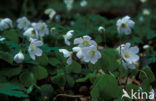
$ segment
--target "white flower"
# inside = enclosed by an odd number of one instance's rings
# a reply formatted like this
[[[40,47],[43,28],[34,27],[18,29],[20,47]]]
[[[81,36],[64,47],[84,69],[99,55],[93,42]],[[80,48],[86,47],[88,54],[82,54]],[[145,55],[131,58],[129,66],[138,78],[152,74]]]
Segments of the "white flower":
[[[129,69],[127,68],[132,69],[136,69],[136,66],[132,63],[133,64],[125,63],[123,60],[122,63],[125,69]]]
[[[141,3],[144,3],[148,0],[140,0]]]
[[[87,1],[86,0],[82,0],[80,3],[80,6],[83,7],[87,6]]]
[[[102,26],[101,25],[98,29],[98,32],[101,33],[105,32],[105,28]]]
[[[74,44],[80,44],[77,46],[82,47],[87,47],[92,45],[97,46],[97,43],[96,42],[92,40],[90,36],[87,35],[79,38],[77,38],[74,40]]]
[[[46,9],[44,13],[50,16],[48,17],[52,20],[56,13],[57,12],[53,9],[50,8]]]
[[[68,11],[70,11],[72,9],[72,5],[74,1],[75,0],[64,0],[64,2],[66,5]]]
[[[31,42],[28,49],[29,54],[32,59],[34,60],[37,58],[34,56],[41,56],[42,55],[42,51],[39,47],[43,45],[43,42],[39,40],[35,39],[31,39]]]
[[[118,20],[116,24],[117,25],[117,29],[119,34],[123,33],[127,35],[131,34],[131,29],[135,24],[135,22],[131,20],[129,16],[127,16],[123,17],[123,18]]]
[[[34,27],[35,30],[38,31],[38,35],[42,37],[49,34],[49,32],[47,24],[43,22],[44,23],[38,22],[40,23],[36,23],[36,25]]]
[[[97,60],[101,58],[101,53],[98,51],[96,46],[93,45],[82,49],[83,55],[83,59],[81,59],[85,62],[92,62],[90,63],[94,64],[98,61]]]
[[[67,60],[67,64],[69,64],[69,66],[72,62],[72,52],[69,51],[65,49],[59,49],[59,52],[63,53],[65,58],[69,58]]]
[[[29,20],[25,17],[20,17],[22,18],[18,18],[17,21],[18,25],[16,26],[20,29],[24,29],[24,30],[28,29],[30,25],[31,25]]]
[[[2,31],[6,29],[11,28],[13,27],[12,20],[8,18],[5,18],[1,20],[0,23],[0,31]]]
[[[75,31],[73,30],[69,30],[71,31],[68,31],[64,37],[65,44],[69,46],[70,46],[70,41],[69,41],[72,37],[73,35],[71,34]]]
[[[36,22],[32,22],[31,25],[33,27],[35,27],[37,23]]]
[[[24,60],[24,56],[22,52],[21,51],[14,56],[14,61],[18,64],[23,62]]]
[[[144,15],[146,16],[150,15],[150,11],[148,9],[144,9],[143,12]]]
[[[120,50],[124,49],[125,45],[126,44],[121,44],[118,48],[117,46],[117,51],[120,52]]]
[[[74,47],[73,49],[72,47],[73,52],[77,52],[76,55],[79,59],[82,59],[83,55],[83,53],[82,48],[78,47]]]
[[[39,39],[38,38],[38,32],[33,28],[29,28],[22,34],[25,36],[29,38]]]
[[[6,38],[0,36],[0,42],[4,41]]]
[[[148,49],[150,46],[147,44],[143,46],[143,49]]]
[[[133,47],[129,47],[132,45],[130,43],[126,43],[121,49],[121,52],[120,52],[123,59],[126,63],[131,64],[137,62],[139,60],[139,56],[136,54],[139,52],[139,48],[137,46]]]

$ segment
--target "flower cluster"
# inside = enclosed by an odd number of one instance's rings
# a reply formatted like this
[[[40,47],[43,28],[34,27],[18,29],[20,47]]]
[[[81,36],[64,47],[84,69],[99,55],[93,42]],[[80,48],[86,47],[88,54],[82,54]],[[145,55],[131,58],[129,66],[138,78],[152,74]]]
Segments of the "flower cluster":
[[[139,60],[139,56],[136,54],[139,52],[139,48],[137,46],[133,47],[132,48],[130,43],[125,43],[127,44],[123,44],[118,47],[118,50],[122,58],[122,63],[125,68],[135,69],[136,68],[134,64],[136,62]],[[134,26],[135,22],[129,19],[131,18],[128,16],[127,16],[123,17],[124,18],[118,20],[117,23],[117,27],[118,33],[125,33],[127,35],[131,34],[131,28]]]
[[[49,34],[49,32],[47,24],[43,22],[33,23],[32,23],[30,27],[30,22],[26,19],[28,18],[23,17],[21,19],[20,17],[18,21],[18,25],[21,24],[25,24],[21,22],[23,22],[23,20],[27,23],[29,23],[29,27],[24,25],[23,26],[23,27],[21,28],[26,29],[24,33],[22,34],[25,36],[30,40],[30,44],[28,50],[29,53],[31,58],[34,60],[36,59],[35,56],[40,56],[42,55],[42,51],[39,47],[43,45],[43,42],[41,40],[44,36]]]
[[[47,24],[43,22],[34,23],[36,22],[31,23],[26,17],[22,17],[18,19],[17,20],[17,28],[24,30],[23,36],[27,37],[29,39],[30,43],[29,47],[28,48],[28,52],[30,56],[33,59],[31,60],[35,60],[36,58],[36,56],[41,56],[42,54],[42,50],[39,48],[43,45],[43,41],[41,40],[44,36],[49,34],[49,30]],[[24,57],[23,53],[21,51],[14,56],[14,60],[16,63],[20,63],[24,60],[23,56]]]
[[[93,40],[92,40],[90,36],[87,35],[85,36],[74,39],[74,45],[79,45],[77,46],[72,48],[72,51],[69,51],[65,49],[60,49],[59,52],[63,53],[65,58],[69,58],[67,60],[67,64],[71,64],[72,62],[72,56],[73,52],[75,52],[77,57],[82,61],[85,62],[92,62],[90,63],[95,64],[98,60],[99,59],[101,58],[101,54],[98,50],[97,47],[97,43]],[[65,44],[69,46],[70,44],[69,38],[70,40],[72,37],[72,33],[75,31],[71,30],[69,31],[68,31],[64,38],[65,40]]]

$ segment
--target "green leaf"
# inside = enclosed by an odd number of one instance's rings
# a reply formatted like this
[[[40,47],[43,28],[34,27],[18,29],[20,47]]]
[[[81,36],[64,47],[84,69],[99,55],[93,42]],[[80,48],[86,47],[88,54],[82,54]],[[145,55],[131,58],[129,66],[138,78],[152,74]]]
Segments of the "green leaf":
[[[30,68],[30,71],[33,73],[36,80],[40,80],[44,79],[48,76],[48,72],[47,71],[44,67],[40,66],[34,66]]]
[[[152,39],[156,37],[156,33],[150,29],[148,30],[148,34],[147,38],[148,40]]]
[[[42,48],[43,52],[50,52],[54,50],[58,50],[60,48],[56,47],[50,47],[46,45],[44,45],[40,48]]]
[[[118,85],[117,82],[116,78],[113,77],[113,76],[107,74],[103,75],[102,75],[96,78],[98,79],[96,80],[91,91],[92,100],[95,101],[100,101],[100,99],[105,100],[107,101],[115,98],[119,98],[121,95],[122,94],[121,89]]]
[[[136,91],[140,88],[136,85],[132,84],[128,84],[126,85],[129,90],[134,89],[132,90]]]
[[[103,71],[107,72],[109,72],[107,73],[112,72],[116,70],[120,67],[120,64],[116,61],[118,60],[114,57],[117,57],[117,55],[116,51],[113,52],[112,50],[113,54],[107,51],[105,51],[102,53],[102,57],[96,64],[98,65],[94,67],[96,68],[99,67],[103,69]]]
[[[49,65],[48,64],[48,56],[46,54],[42,54],[42,56],[38,57],[37,57],[36,61],[42,65],[45,66]]]
[[[76,73],[80,73],[82,69],[81,65],[77,62],[76,61],[72,61],[72,64],[68,66],[67,67],[67,71],[69,72]]]
[[[14,68],[15,67],[9,68],[8,67],[2,68],[1,66],[0,70],[0,74],[4,76],[10,77],[18,75],[22,70],[22,67],[18,67]]]
[[[61,63],[58,59],[54,58],[49,58],[49,60],[48,60],[50,65],[55,66],[56,66]]]
[[[91,73],[82,78],[77,79],[76,82],[84,82],[88,80],[89,79],[97,77],[96,76],[96,74],[95,73]]]
[[[143,43],[143,42],[140,38],[136,37],[133,37],[132,42],[135,43]]]
[[[24,94],[23,89],[24,88],[21,88],[15,85],[8,83],[0,83],[0,93],[3,94],[11,96],[20,97],[28,97],[28,95]]]
[[[19,49],[20,48],[19,44],[15,43],[11,41],[7,41],[9,42],[6,42],[6,46],[7,44],[10,48],[14,48]]]
[[[69,87],[73,87],[75,83],[75,82],[72,76],[69,75],[68,74],[66,79]]]
[[[144,67],[142,71],[140,71],[140,73],[139,78],[144,81],[144,80],[148,80],[149,82],[150,83],[151,83],[155,81],[155,77],[150,67],[146,66],[148,67]]]
[[[5,38],[10,40],[11,41],[16,42],[14,43],[18,43],[18,37],[17,33],[14,29],[10,29],[10,30],[5,31],[3,34]]]
[[[11,64],[13,63],[13,59],[11,55],[7,52],[0,51],[0,59],[1,59]],[[4,59],[4,57],[5,57],[5,58]]]
[[[149,59],[150,64],[151,63],[155,63],[156,61],[156,57],[152,57],[150,58]]]
[[[44,98],[45,96],[49,98],[54,94],[54,90],[52,86],[50,84],[47,84],[43,85],[41,87],[40,86],[41,94]]]
[[[61,70],[59,71],[58,71],[57,75],[51,78],[51,79],[53,83],[58,85],[60,87],[64,87],[66,82],[65,75],[63,71]]]
[[[35,84],[36,82],[35,78],[33,73],[28,71],[26,71],[22,73],[19,77],[20,82],[25,86],[28,87]]]

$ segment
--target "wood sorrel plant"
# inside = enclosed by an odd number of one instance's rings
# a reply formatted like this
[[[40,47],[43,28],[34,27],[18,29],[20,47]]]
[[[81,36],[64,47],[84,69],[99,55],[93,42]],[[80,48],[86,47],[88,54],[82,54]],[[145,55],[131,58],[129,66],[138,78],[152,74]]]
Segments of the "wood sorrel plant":
[[[140,91],[137,93],[142,94],[141,92],[150,92],[154,90],[155,80],[155,76],[150,66],[151,64],[155,62],[155,55],[154,45],[149,43],[155,42],[154,39],[156,37],[154,27],[149,25],[151,23],[150,14],[146,16],[148,19],[148,26],[146,23],[145,16],[143,16],[144,20],[141,21],[136,19],[134,16],[133,21],[128,15],[120,19],[108,19],[96,14],[88,14],[84,15],[78,14],[72,14],[75,8],[73,0],[63,0],[67,8],[68,12],[59,12],[59,16],[54,9],[50,8],[45,11],[45,13],[49,19],[47,21],[43,21],[43,19],[33,22],[26,17],[21,17],[14,21],[8,18],[0,19],[0,92],[0,97],[16,100],[21,99],[19,100],[50,101],[60,101],[81,100],[85,99],[85,101],[132,101],[131,91],[135,92]],[[78,5],[85,7],[92,4],[88,1],[84,1],[88,4]]]

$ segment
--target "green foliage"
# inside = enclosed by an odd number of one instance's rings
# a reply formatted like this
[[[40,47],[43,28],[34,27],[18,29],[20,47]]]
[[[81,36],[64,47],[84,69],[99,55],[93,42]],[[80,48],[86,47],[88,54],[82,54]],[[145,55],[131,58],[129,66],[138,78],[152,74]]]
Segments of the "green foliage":
[[[148,67],[144,67],[142,71],[140,73],[139,78],[142,80],[148,80],[149,82],[150,83],[151,83],[155,81],[155,77],[151,69],[149,68],[151,67],[146,66]]]
[[[90,73],[85,76],[85,77],[77,79],[76,82],[84,82],[88,80],[89,79],[95,78],[96,76],[96,74],[94,73]]]
[[[61,63],[58,59],[54,58],[49,58],[48,62],[49,62],[50,65],[55,66],[56,66]]]
[[[104,70],[102,71],[108,72],[112,72],[116,70],[120,67],[120,65],[117,61],[118,55],[117,51],[112,49],[107,49],[103,52],[102,53],[102,58],[98,61],[97,65],[101,68]]]
[[[11,64],[12,64],[13,60],[12,57],[8,52],[0,51],[0,59],[1,59]],[[5,57],[5,58],[4,59],[4,57]]]
[[[28,87],[35,84],[36,82],[36,80],[33,73],[28,71],[23,72],[21,75],[20,73],[19,79],[22,84],[27,87]]]
[[[61,70],[62,71],[58,71],[56,76],[52,77],[51,79],[53,83],[58,85],[60,87],[64,87],[66,82],[65,75],[63,71]]]
[[[30,68],[30,71],[33,73],[36,80],[40,80],[44,79],[48,76],[48,72],[47,71],[44,67],[40,66],[34,66]]]
[[[40,88],[41,92],[41,94],[44,98],[45,96],[49,98],[47,99],[48,101],[50,97],[54,94],[54,90],[52,86],[49,84],[45,84],[44,86],[43,84]]]
[[[155,77],[151,69],[149,68],[151,67],[146,66],[148,67],[144,67],[142,71],[140,73],[139,77],[143,82],[142,81],[141,86],[145,91],[149,92],[151,90],[150,85],[152,83],[155,81]]]
[[[118,86],[117,81],[113,76],[106,74],[107,75],[102,75],[98,77],[97,78],[97,79],[93,85],[93,87],[91,91],[92,100],[95,101],[99,101],[100,99],[103,100],[107,100],[107,101],[112,99],[115,98],[120,98],[121,92],[121,88]]]
[[[24,91],[23,93],[24,89],[12,84],[8,83],[0,83],[0,93],[3,94],[4,94],[17,97],[27,97],[29,96],[24,93]]]
[[[81,66],[78,62],[74,61],[73,60],[72,64],[66,67],[68,72],[77,73],[81,73]]]
[[[22,67],[10,68],[6,68],[8,67],[2,68],[1,66],[0,71],[0,75],[10,77],[18,75],[22,70]]]
[[[86,0],[88,3],[86,7],[80,7],[80,0],[74,0],[72,11],[67,11],[66,6],[62,0],[40,0],[37,2],[33,0],[23,0],[19,1],[13,0],[7,0],[9,1],[0,3],[0,7],[1,17],[7,16],[13,20],[13,28],[9,28],[3,31],[0,31],[0,38],[3,37],[7,39],[0,42],[0,100],[7,101],[13,100],[30,101],[32,100],[37,101],[66,100],[77,100],[77,95],[83,95],[83,97],[91,98],[92,101],[121,101],[122,92],[122,88],[126,88],[127,92],[133,89],[136,91],[141,88],[145,91],[151,91],[151,88],[155,88],[155,71],[152,70],[155,65],[156,59],[155,43],[156,33],[156,17],[155,0],[142,3],[138,0]],[[39,39],[43,39],[44,45],[40,47],[43,52],[42,56],[36,57],[36,60],[32,60],[28,52],[28,48],[30,43],[29,38],[24,37],[23,34],[25,30],[19,29],[18,30],[16,21],[19,16],[26,16],[32,22],[44,21],[47,23],[50,33],[44,37]],[[77,45],[73,44],[74,39],[88,34],[98,44],[97,48],[100,52],[102,57],[95,64],[83,62],[83,59],[79,59],[76,55],[76,51],[72,55],[72,64],[67,64],[67,60],[62,53],[59,52],[59,49],[66,49],[70,51]],[[123,68],[121,56],[115,48],[127,42],[129,42],[133,45],[137,45],[139,48],[140,61],[135,63],[136,69],[132,70]],[[130,35],[118,35],[116,23],[118,19],[123,17],[125,15],[129,15],[135,21],[135,25]],[[14,61],[14,55],[21,50],[25,56],[24,63],[18,64]],[[69,40],[71,43],[70,47],[64,44],[64,36],[68,30],[74,30],[73,37]],[[48,20],[48,15],[43,14],[46,8],[52,8],[56,10],[56,14],[52,20]],[[145,7],[150,9],[151,13],[150,15],[145,15],[141,12]],[[99,26],[103,26],[106,30],[102,33],[98,32]],[[147,43],[150,47],[146,49],[142,48]],[[54,33],[50,31],[51,27],[55,27]],[[130,79],[131,82],[125,83],[126,78]],[[140,84],[139,86],[134,83],[134,79]],[[84,91],[81,92],[80,88],[82,88],[85,87]],[[133,101],[125,98],[124,101]],[[140,17],[143,17],[143,21],[140,21]],[[59,94],[63,94],[60,97]]]
[[[13,29],[9,29],[11,30],[6,31],[3,33],[3,37],[5,37],[10,41],[17,43],[18,43],[18,36],[15,30]]]
[[[48,56],[46,54],[42,54],[42,56],[41,57],[37,57],[36,61],[39,63],[41,64],[39,65],[47,66],[48,64]]]

